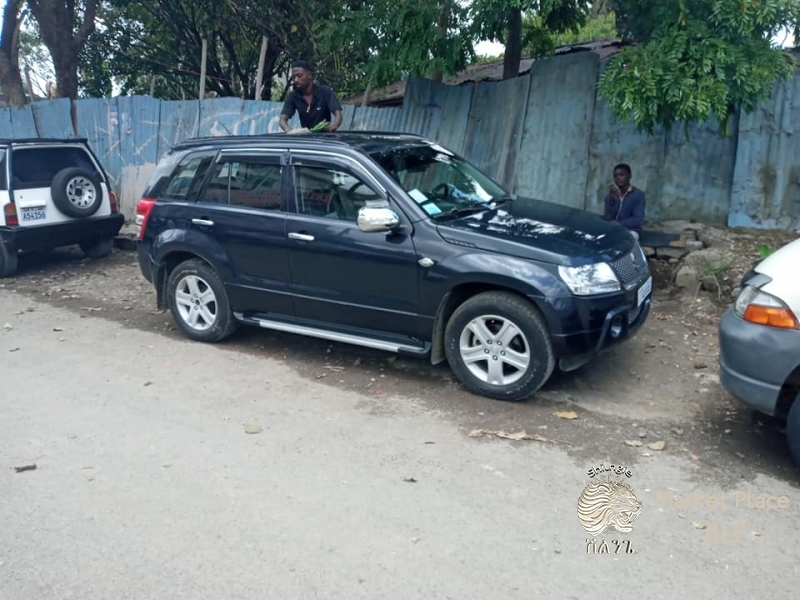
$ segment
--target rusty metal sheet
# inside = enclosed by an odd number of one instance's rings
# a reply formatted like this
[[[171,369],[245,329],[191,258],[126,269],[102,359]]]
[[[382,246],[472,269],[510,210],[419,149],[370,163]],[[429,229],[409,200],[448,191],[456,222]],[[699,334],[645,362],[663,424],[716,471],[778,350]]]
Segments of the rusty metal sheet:
[[[491,177],[511,191],[515,183],[514,179],[515,169],[518,164],[525,112],[531,81],[530,77],[519,77],[499,82],[488,82],[474,88],[468,122],[464,135],[463,153],[465,157]]]
[[[500,103],[495,111],[499,115],[506,115],[515,109],[525,111],[521,142],[515,173],[515,192],[521,195],[584,209],[592,130],[598,65],[598,58],[589,52],[534,62],[530,72],[530,90],[525,103],[518,109],[512,104],[506,109]]]
[[[729,213],[727,224],[732,227],[746,227],[789,230],[800,229],[800,134],[800,77],[796,76],[792,81],[776,85],[772,97],[754,113],[741,116]]]

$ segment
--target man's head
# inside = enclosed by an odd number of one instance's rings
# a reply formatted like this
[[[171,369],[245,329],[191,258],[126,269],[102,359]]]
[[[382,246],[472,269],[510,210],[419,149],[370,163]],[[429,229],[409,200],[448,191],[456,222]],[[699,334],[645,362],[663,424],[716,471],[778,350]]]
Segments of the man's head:
[[[309,63],[304,60],[295,60],[292,65],[292,75],[291,75],[294,87],[296,90],[307,91],[313,83],[313,72]]]
[[[623,163],[615,166],[613,173],[614,181],[618,188],[623,191],[627,190],[628,186],[630,185],[631,175],[631,169],[629,165]]]

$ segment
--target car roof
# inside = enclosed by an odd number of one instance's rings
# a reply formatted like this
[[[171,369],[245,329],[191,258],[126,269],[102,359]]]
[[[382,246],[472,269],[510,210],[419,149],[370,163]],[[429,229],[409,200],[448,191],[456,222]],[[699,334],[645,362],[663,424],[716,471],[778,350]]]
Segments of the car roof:
[[[371,153],[404,145],[413,145],[428,144],[433,143],[424,137],[415,134],[380,131],[342,131],[344,132],[289,135],[281,133],[254,135],[230,136],[216,136],[188,139],[173,146],[173,150],[181,150],[204,147],[246,147],[261,144],[282,144],[290,141],[293,148],[300,149],[304,147],[317,148],[321,145],[328,147],[351,148],[367,153]]]
[[[0,139],[0,145],[17,145],[24,144],[47,143],[87,143],[88,139],[84,137],[76,137],[72,138],[10,138]]]

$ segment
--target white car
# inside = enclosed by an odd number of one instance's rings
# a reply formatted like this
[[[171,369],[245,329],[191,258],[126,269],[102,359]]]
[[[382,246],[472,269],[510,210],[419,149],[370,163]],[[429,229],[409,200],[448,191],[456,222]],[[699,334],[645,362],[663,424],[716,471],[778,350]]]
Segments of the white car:
[[[0,277],[8,277],[16,272],[19,251],[49,249],[78,243],[87,257],[98,258],[106,255],[113,249],[113,240],[124,223],[124,217],[118,210],[117,201],[104,168],[92,151],[86,139],[36,139],[23,140],[0,140]]]
[[[719,325],[721,383],[732,395],[759,412],[776,417],[785,423],[789,449],[795,462],[800,466],[800,320],[800,279],[797,266],[800,262],[800,238],[781,248],[762,261],[743,279],[741,290],[734,304],[726,312]]]

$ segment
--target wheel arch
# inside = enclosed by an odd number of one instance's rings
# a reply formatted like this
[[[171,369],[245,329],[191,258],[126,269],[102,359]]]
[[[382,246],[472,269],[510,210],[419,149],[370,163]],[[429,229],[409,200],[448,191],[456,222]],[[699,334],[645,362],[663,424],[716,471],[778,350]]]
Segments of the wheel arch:
[[[477,282],[458,283],[445,294],[440,302],[436,312],[431,340],[431,346],[430,361],[433,366],[439,364],[447,360],[444,348],[444,335],[447,324],[457,308],[470,298],[485,292],[505,292],[516,296],[530,303],[540,314],[547,324],[548,320],[540,304],[537,300],[537,291],[531,289],[532,294],[522,292],[515,286],[499,283]]]
[[[166,288],[170,273],[180,264],[189,260],[199,259],[215,270],[217,270],[215,265],[206,258],[199,254],[185,249],[174,249],[164,254],[160,260],[154,274],[156,294],[156,304],[158,309],[162,310],[167,308],[166,293]]]

